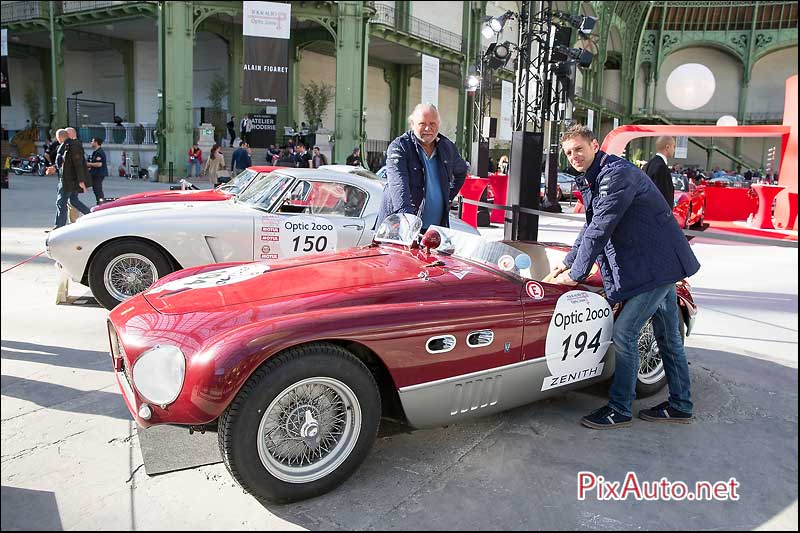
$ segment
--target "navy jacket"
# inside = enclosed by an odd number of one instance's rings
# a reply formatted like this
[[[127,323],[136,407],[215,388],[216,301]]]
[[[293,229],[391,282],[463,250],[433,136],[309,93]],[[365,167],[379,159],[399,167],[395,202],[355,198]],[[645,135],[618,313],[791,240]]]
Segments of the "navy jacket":
[[[592,164],[583,177],[577,178],[576,182],[583,196],[586,212],[586,222],[563,264],[571,268],[569,277],[580,282],[588,276],[595,261],[599,261],[606,296],[613,302],[620,302],[658,287],[679,281],[696,273],[700,266],[672,213],[653,181],[644,173],[626,160],[598,151]]]
[[[387,150],[386,171],[388,181],[376,221],[376,228],[389,215],[397,213],[410,213],[420,216],[424,207],[426,179],[424,173],[425,166],[419,155],[419,144],[414,132],[410,130],[392,141]],[[442,210],[443,215],[439,226],[449,227],[450,202],[457,195],[465,180],[468,171],[467,164],[459,154],[454,143],[441,134],[437,138],[436,145],[440,182],[442,189],[442,198],[447,200]]]

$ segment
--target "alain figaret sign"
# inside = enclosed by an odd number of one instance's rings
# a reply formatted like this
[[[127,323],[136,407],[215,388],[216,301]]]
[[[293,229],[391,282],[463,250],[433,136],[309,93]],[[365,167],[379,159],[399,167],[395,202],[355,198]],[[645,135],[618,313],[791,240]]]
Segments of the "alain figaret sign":
[[[288,51],[290,34],[291,4],[254,1],[244,1],[243,6],[243,69],[241,103],[247,105],[270,106],[288,106]]]

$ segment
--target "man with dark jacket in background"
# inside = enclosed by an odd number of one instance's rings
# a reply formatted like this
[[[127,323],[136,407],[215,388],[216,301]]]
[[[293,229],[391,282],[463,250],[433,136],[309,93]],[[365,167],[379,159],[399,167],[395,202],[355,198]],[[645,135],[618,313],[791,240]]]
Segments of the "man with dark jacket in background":
[[[93,191],[95,195],[97,206],[104,197],[103,186],[103,180],[108,175],[107,158],[102,146],[102,139],[96,137],[92,139],[92,147],[94,151],[90,157],[90,161],[87,164],[90,169],[89,173],[91,177]]]
[[[451,140],[439,134],[440,118],[438,110],[431,104],[418,104],[409,118],[411,129],[391,142],[387,151],[386,172],[388,181],[376,221],[377,228],[387,216],[397,213],[410,213],[422,218],[424,228],[434,225],[449,227],[449,204],[460,190],[466,178],[468,167]]]
[[[240,140],[239,147],[233,153],[231,157],[231,166],[232,176],[233,176],[252,165],[247,160],[251,160],[247,151],[248,146],[246,142]]]
[[[88,168],[85,161],[83,148],[77,139],[70,139],[67,129],[59,129],[56,134],[57,140],[61,143],[57,152],[55,166],[48,167],[47,174],[51,175],[58,172],[60,178],[57,193],[57,210],[54,229],[64,226],[67,220],[67,202],[84,214],[88,214],[91,210],[78,199],[78,193],[87,191],[86,183],[88,179]]]
[[[668,136],[661,136],[657,138],[655,146],[657,153],[644,167],[644,171],[651,179],[667,202],[670,209],[674,206],[674,186],[670,169],[668,165],[668,159],[674,157],[676,144],[674,137]]]
[[[637,343],[640,330],[650,317],[669,386],[669,400],[652,408],[639,410],[639,417],[648,421],[688,423],[693,419],[689,372],[679,325],[680,317],[675,283],[696,273],[700,266],[679,226],[652,181],[636,167],[624,159],[602,152],[590,129],[576,124],[562,135],[562,148],[571,165],[584,175],[576,179],[586,205],[586,221],[565,261],[552,269],[553,283],[574,286],[589,277],[593,265],[598,261],[607,299],[612,303],[625,303],[613,323],[613,341],[615,348],[615,371],[607,405],[583,417],[582,424],[595,430],[630,426],[640,359]]]

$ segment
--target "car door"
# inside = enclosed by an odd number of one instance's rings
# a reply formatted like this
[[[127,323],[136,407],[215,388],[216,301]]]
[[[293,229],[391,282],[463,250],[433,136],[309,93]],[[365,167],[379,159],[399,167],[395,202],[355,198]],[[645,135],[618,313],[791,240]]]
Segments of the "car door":
[[[277,250],[273,249],[265,259],[271,259],[346,249],[359,245],[365,230],[364,210],[368,197],[366,192],[354,185],[319,179],[298,179],[275,204],[270,216],[264,217],[265,227],[263,238],[267,237],[278,246]]]

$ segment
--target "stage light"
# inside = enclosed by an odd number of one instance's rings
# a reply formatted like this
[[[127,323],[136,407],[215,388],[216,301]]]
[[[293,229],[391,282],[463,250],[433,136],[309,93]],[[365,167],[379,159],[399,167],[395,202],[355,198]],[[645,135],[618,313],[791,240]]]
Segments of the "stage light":
[[[484,56],[485,61],[490,69],[499,69],[506,65],[511,55],[511,47],[512,45],[508,40],[503,43],[492,43],[488,46]]]
[[[498,17],[485,17],[485,23],[481,31],[483,35],[486,39],[491,39],[496,35],[501,33],[507,21],[514,18],[515,14],[511,11],[507,11]]]
[[[579,66],[583,68],[587,68],[591,65],[593,58],[593,54],[584,49],[569,48],[562,45],[556,45],[554,48],[554,59],[558,61],[569,58],[577,60]]]
[[[559,11],[551,13],[553,17],[558,18],[568,23],[578,30],[581,35],[585,37],[590,35],[597,22],[597,18],[592,16],[576,15],[572,15]]]
[[[469,68],[468,75],[465,81],[465,86],[468,92],[472,92],[476,91],[479,87],[481,83],[481,79],[480,74],[476,66],[470,66]]]

